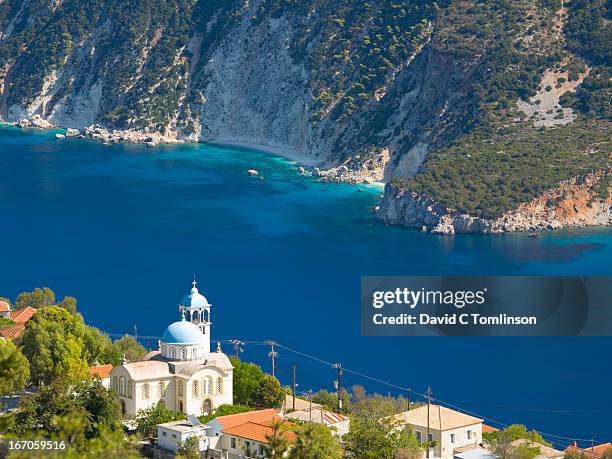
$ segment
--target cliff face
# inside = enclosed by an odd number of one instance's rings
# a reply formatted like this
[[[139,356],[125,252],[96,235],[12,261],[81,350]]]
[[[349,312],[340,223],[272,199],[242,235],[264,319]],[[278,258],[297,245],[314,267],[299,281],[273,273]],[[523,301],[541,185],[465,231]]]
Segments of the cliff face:
[[[468,86],[470,71],[477,59],[456,60],[438,44],[435,30],[436,6],[428,0],[400,8],[389,1],[377,1],[368,6],[356,1],[328,2],[303,1],[292,4],[269,0],[212,2],[163,1],[159,12],[153,12],[157,2],[142,2],[139,12],[128,10],[122,3],[107,0],[97,7],[92,0],[70,0],[52,5],[39,0],[26,0],[25,11],[9,1],[3,12],[6,26],[0,42],[0,53],[4,65],[1,116],[10,123],[37,116],[55,125],[82,129],[99,123],[95,131],[110,141],[140,139],[236,142],[278,147],[305,155],[325,169],[328,179],[354,181],[384,180],[396,174],[413,175],[429,149],[446,143],[466,129],[457,122],[474,99]],[[49,40],[58,42],[52,51],[44,50]],[[34,13],[34,5],[43,9],[44,14]],[[115,129],[129,134],[111,133]]]
[[[311,164],[316,164],[323,179],[350,182],[406,180],[400,188],[388,184],[380,215],[385,221],[415,225],[438,226],[438,215],[451,215],[453,207],[472,217],[455,217],[454,230],[494,231],[530,225],[521,223],[489,223],[556,188],[562,181],[603,170],[609,161],[610,141],[604,133],[609,126],[609,55],[605,43],[605,1],[573,2],[570,10],[557,0],[528,0],[479,2],[474,0],[417,0],[413,2],[337,0],[140,0],[133,2],[114,0],[6,0],[0,4],[0,118],[14,123],[26,119],[40,126],[52,125],[80,129],[85,135],[105,141],[159,142],[210,141],[268,146],[295,153]],[[543,211],[531,211],[544,220],[530,227],[550,226]],[[581,43],[590,44],[582,54]]]
[[[490,234],[512,231],[533,231],[573,227],[612,225],[612,195],[609,181],[612,170],[594,173],[562,182],[558,188],[546,192],[532,201],[522,204],[516,209],[497,218],[491,219],[476,217],[448,208],[441,204],[410,191],[387,184],[383,201],[378,211],[378,217],[386,223],[393,224],[401,224],[409,227],[420,228],[435,234],[480,233]]]

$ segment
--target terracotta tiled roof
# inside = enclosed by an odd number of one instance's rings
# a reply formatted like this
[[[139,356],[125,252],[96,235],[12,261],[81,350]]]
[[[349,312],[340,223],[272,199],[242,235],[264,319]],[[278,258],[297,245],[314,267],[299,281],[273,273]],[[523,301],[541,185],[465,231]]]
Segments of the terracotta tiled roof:
[[[595,446],[594,446],[592,451],[596,454],[603,455],[606,450],[612,448],[612,443],[606,443]],[[591,448],[587,448],[588,451]]]
[[[482,432],[485,433],[490,433],[499,431],[499,429],[483,424],[482,428]]]
[[[0,312],[10,312],[11,310],[10,306],[7,302],[3,301],[0,301]]]
[[[107,364],[105,365],[101,365],[90,367],[89,371],[92,376],[96,376],[100,378],[101,379],[105,379],[110,377],[111,369],[112,371],[113,365],[111,364]]]
[[[608,449],[612,449],[612,443],[606,443],[594,446],[593,448],[589,447],[585,448],[578,448],[575,442],[567,448],[566,448],[565,452],[575,452],[583,454],[587,457],[595,459],[603,456],[604,452]]]
[[[445,430],[482,423],[483,419],[478,418],[438,405],[431,404],[429,408],[429,424],[430,428],[438,430]],[[428,427],[427,414],[428,410],[426,404],[418,408],[398,414],[392,417],[397,421],[414,426],[423,427]]]
[[[214,419],[222,425],[223,430],[231,428],[235,426],[249,422],[261,423],[266,424],[270,424],[275,421],[278,421],[282,419],[274,409],[265,409],[261,410],[253,411],[231,415],[221,416]]]
[[[0,334],[3,338],[8,339],[14,339],[18,337],[23,331],[26,327],[22,324],[17,324],[0,330]]]
[[[229,428],[223,430],[224,435],[231,435],[265,444],[269,443],[267,438],[273,434],[273,430],[270,423],[259,423],[251,421]],[[295,442],[296,436],[294,432],[284,430],[280,430],[285,439],[291,443]]]
[[[25,323],[36,313],[36,309],[29,306],[25,307],[12,312],[10,319],[19,324]]]

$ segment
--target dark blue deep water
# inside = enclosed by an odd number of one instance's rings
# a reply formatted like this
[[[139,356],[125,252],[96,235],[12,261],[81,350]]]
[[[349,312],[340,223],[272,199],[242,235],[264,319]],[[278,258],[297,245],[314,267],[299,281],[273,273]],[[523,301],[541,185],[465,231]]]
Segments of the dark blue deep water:
[[[237,338],[253,341],[273,339],[293,349],[331,361],[341,361],[345,367],[421,392],[431,384],[434,396],[502,423],[520,422],[549,434],[606,441],[612,440],[612,338],[360,338],[359,321],[360,276],[414,274],[558,274],[579,275],[612,274],[612,231],[600,229],[554,232],[533,239],[524,234],[493,236],[470,235],[439,237],[377,223],[368,208],[376,203],[378,189],[323,183],[299,176],[294,166],[282,159],[253,151],[197,145],[149,148],[132,145],[109,146],[77,139],[55,140],[53,134],[7,128],[0,131],[0,295],[12,297],[38,286],[50,286],[59,295],[75,295],[87,321],[110,333],[131,333],[135,324],[140,335],[160,336],[166,326],[177,318],[177,302],[189,289],[195,272],[201,290],[213,305],[213,335],[221,339]],[[334,370],[280,349],[279,377],[288,384],[292,364],[297,364],[299,389],[332,388]],[[393,389],[347,372],[344,384],[362,384],[370,391],[398,393]],[[246,344],[243,358],[261,363],[269,372],[266,347]],[[266,181],[246,176],[248,168],[259,169]],[[560,448],[569,441],[550,437]]]

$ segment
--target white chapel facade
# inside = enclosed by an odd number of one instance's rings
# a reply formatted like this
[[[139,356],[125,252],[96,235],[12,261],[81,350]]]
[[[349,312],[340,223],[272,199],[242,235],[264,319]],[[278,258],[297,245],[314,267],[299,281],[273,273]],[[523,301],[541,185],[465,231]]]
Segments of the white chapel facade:
[[[159,350],[148,354],[143,361],[127,363],[113,368],[110,375],[111,385],[118,396],[123,414],[128,417],[135,416],[138,411],[162,403],[171,410],[198,416],[208,414],[220,404],[233,404],[233,368],[228,357],[222,351],[219,344],[214,352],[210,352],[210,335],[211,329],[210,312],[211,306],[203,295],[199,293],[194,279],[191,292],[183,298],[179,306],[180,320],[169,325],[159,341]]]

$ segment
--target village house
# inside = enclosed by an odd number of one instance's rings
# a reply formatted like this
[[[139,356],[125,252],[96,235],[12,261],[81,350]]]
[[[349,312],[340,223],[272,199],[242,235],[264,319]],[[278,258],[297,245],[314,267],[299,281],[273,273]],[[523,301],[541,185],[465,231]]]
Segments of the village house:
[[[7,302],[0,301],[0,309],[1,311],[3,302],[9,310],[8,316],[1,314],[0,315],[13,321],[15,324],[7,327],[0,330],[0,337],[13,340],[20,336],[25,329],[25,325],[36,312],[36,309],[29,306],[24,307],[14,311],[10,311],[10,307]]]
[[[247,456],[254,457],[265,457],[266,446],[268,445],[268,437],[273,434],[272,424],[283,420],[273,408],[231,415],[217,417],[208,423],[207,435],[210,441],[209,448],[222,457],[226,457],[230,459]],[[296,439],[295,433],[283,430],[282,435],[292,444]]]
[[[229,359],[221,350],[219,343],[215,352],[210,352],[210,335],[211,331],[210,310],[211,306],[205,297],[199,293],[194,280],[191,292],[182,299],[179,306],[180,320],[168,326],[159,342],[159,350],[148,354],[146,360],[122,364],[113,368],[111,372],[111,386],[118,395],[123,416],[135,416],[138,411],[149,408],[161,403],[171,410],[198,416],[209,414],[218,406],[224,404],[233,404],[233,368]]]
[[[200,424],[194,417],[192,420],[181,420],[164,423],[157,426],[158,446],[163,449],[175,452],[177,452],[182,444],[192,437],[197,438],[198,451],[204,451],[208,449],[209,443],[206,433],[207,425]]]
[[[419,442],[435,441],[436,445],[429,450],[429,458],[452,459],[457,450],[463,451],[472,447],[476,448],[482,441],[482,424],[483,420],[439,405],[433,404],[429,406],[425,405],[393,416],[394,420],[400,425],[407,425],[412,429]]]
[[[583,448],[578,447],[577,442],[574,441],[572,444],[565,449],[566,453],[582,455],[583,454],[586,459],[597,459],[601,458],[608,449],[612,450],[612,443],[605,443],[597,445],[590,446]]]
[[[90,367],[89,371],[90,375],[94,378],[99,378],[103,387],[109,390],[111,385],[110,380],[110,374],[112,370],[113,366],[112,364],[106,364],[104,365],[97,365]]]

